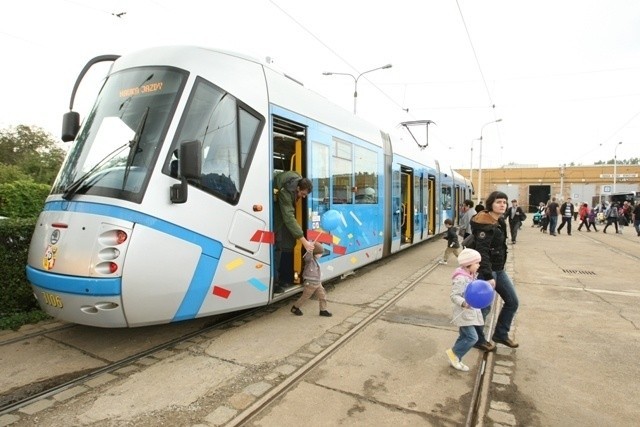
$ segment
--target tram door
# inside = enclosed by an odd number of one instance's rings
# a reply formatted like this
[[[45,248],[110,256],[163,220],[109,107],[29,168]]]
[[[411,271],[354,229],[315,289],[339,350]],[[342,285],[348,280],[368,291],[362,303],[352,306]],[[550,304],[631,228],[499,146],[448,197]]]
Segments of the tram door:
[[[429,174],[428,181],[428,234],[433,236],[436,232],[436,222],[437,218],[436,211],[436,201],[435,190],[436,186],[435,181],[435,176]]]
[[[283,171],[294,171],[304,177],[306,176],[305,148],[306,132],[306,127],[283,118],[273,116],[273,166],[274,176]],[[301,280],[302,266],[302,246],[297,240],[292,254],[282,254],[281,260],[280,281],[284,283],[299,284]],[[306,235],[307,213],[307,199],[298,199],[296,204],[295,212],[297,221],[301,226],[302,230]]]
[[[400,188],[401,198],[401,244],[408,244],[413,242],[413,225],[414,217],[413,194],[413,169],[403,166],[401,168],[401,184]]]

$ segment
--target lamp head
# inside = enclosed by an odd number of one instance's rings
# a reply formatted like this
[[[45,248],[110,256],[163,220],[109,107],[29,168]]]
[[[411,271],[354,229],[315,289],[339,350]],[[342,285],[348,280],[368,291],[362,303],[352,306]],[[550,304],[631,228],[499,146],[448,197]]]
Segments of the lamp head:
[[[392,68],[392,64],[388,64],[384,66],[381,68],[384,69]]]

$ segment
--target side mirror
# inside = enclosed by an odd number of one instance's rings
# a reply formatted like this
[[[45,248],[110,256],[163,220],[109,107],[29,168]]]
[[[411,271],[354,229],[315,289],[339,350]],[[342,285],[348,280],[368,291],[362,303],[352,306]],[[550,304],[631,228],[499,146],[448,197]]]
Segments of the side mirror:
[[[62,132],[61,139],[65,142],[73,141],[77,135],[80,127],[80,118],[79,113],[73,111],[69,111],[63,115]]]
[[[181,184],[175,184],[170,187],[170,199],[172,203],[186,203],[188,195],[188,180],[200,180],[202,160],[202,142],[195,140],[181,143],[179,150],[179,176],[181,180]]]

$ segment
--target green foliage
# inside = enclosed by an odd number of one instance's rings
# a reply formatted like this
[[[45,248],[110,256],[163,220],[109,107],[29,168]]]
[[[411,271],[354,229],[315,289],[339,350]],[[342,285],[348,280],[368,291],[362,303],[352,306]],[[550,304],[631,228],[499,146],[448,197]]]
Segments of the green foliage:
[[[16,127],[0,130],[0,163],[7,166],[15,166],[24,174],[30,177],[36,182],[52,185],[65,155],[65,151],[59,147],[58,141],[51,135],[40,128],[20,125]]]
[[[19,314],[28,313],[38,309],[38,305],[31,288],[27,281],[25,269],[27,261],[30,240],[36,223],[36,219],[5,219],[0,221],[0,263],[2,270],[0,285],[0,320]]]
[[[40,310],[32,310],[34,311],[24,312],[18,313],[6,316],[0,317],[0,330],[10,329],[17,330],[22,326],[26,324],[32,324],[37,323],[43,320],[51,319],[51,316]]]
[[[46,198],[50,191],[50,185],[23,180],[10,183],[0,184],[0,215],[12,218],[26,218],[37,217],[42,209]]]
[[[640,158],[636,157],[637,158],[623,159],[619,159],[615,162],[619,165],[636,165],[640,164]],[[611,160],[604,161],[600,161],[594,162],[594,165],[614,165],[614,159],[609,159]]]
[[[15,181],[27,181],[32,179],[17,166],[13,165],[8,165],[0,163],[0,184],[9,183]]]

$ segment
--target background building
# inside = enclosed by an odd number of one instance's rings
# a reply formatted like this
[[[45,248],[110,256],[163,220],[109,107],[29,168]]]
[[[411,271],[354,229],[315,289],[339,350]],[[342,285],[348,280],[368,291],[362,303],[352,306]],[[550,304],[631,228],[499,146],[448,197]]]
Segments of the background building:
[[[640,191],[640,165],[632,165],[616,164],[616,178],[614,184],[614,165],[610,164],[603,165],[544,167],[530,166],[511,166],[494,169],[482,169],[482,188],[478,190],[478,169],[473,169],[471,176],[475,190],[473,201],[484,200],[491,191],[502,191],[508,195],[510,200],[516,198],[525,211],[532,212],[540,202],[547,202],[553,195],[560,201],[570,196],[574,203],[586,202],[593,206],[598,200],[606,199],[612,193]],[[455,170],[468,179],[470,175],[470,170]]]

